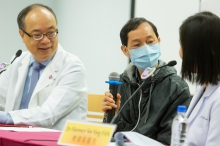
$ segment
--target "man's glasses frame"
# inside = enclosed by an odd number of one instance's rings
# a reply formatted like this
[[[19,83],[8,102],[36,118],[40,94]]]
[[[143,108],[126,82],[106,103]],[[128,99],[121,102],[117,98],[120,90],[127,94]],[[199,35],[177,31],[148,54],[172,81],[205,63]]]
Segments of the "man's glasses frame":
[[[36,34],[32,35],[31,35],[22,29],[21,29],[26,35],[34,39],[35,40],[42,40],[45,34],[46,35],[48,39],[51,39],[56,37],[58,33],[58,31],[50,32],[44,34],[40,34],[34,35]]]

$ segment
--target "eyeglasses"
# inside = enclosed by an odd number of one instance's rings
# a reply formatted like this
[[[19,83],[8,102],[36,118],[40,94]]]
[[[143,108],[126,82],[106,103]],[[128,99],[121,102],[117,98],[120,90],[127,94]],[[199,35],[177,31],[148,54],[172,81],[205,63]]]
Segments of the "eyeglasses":
[[[48,32],[44,34],[35,34],[31,35],[22,29],[21,29],[24,33],[30,37],[31,37],[35,40],[39,40],[43,39],[44,35],[48,36],[46,37],[50,39],[56,37],[58,33],[58,31],[52,32]]]

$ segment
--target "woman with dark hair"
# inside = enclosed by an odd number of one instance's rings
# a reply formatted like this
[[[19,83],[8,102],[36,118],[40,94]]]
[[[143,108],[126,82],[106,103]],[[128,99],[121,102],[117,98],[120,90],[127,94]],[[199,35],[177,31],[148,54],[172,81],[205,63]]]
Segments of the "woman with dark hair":
[[[188,135],[188,146],[216,146],[220,144],[220,130],[219,126],[220,122],[220,60],[220,18],[214,14],[210,12],[200,12],[186,19],[180,27],[179,31],[180,35],[180,45],[181,47],[179,52],[182,59],[182,71],[181,69],[182,78],[198,84],[197,89],[193,97],[186,114],[188,117],[189,126]]]

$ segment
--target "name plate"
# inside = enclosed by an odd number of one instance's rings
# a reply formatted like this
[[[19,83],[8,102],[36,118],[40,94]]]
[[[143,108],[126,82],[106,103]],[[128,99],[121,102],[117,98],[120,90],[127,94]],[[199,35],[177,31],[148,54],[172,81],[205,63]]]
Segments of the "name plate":
[[[108,146],[109,143],[114,131],[115,131],[116,127],[116,125],[113,125],[101,123],[102,124],[96,123],[87,122],[71,121],[67,121],[65,125],[64,129],[59,139],[58,144],[61,145],[70,145],[75,146],[79,145],[88,146]]]

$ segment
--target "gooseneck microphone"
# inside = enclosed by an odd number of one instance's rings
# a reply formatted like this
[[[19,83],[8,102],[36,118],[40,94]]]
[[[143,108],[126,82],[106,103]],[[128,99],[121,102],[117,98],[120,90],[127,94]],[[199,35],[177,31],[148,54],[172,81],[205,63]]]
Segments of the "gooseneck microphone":
[[[118,112],[117,115],[115,115],[110,123],[110,124],[114,124],[116,119],[117,119],[118,115],[120,114],[122,110],[125,106],[134,96],[145,83],[146,79],[150,77],[150,76],[154,76],[154,75],[153,73],[157,70],[164,67],[169,66],[174,66],[178,63],[174,60],[172,61],[171,61],[165,65],[159,67],[155,69],[151,69],[147,68],[145,70],[147,70],[148,75],[143,75],[142,73],[141,77],[145,77],[141,79],[144,79],[142,83],[137,89],[128,99],[123,105]],[[146,71],[142,72],[144,73]]]
[[[113,96],[114,101],[116,102],[117,100],[118,86],[122,84],[123,83],[119,82],[119,78],[120,78],[118,73],[117,72],[114,72],[110,73],[109,77],[109,81],[107,81],[105,82],[109,84],[109,90],[111,91],[109,91]],[[111,108],[113,109],[107,111],[107,123],[110,123],[115,115],[115,108]]]
[[[178,63],[174,60],[172,61],[171,61],[165,65],[163,66],[161,66],[155,69],[157,70],[166,66],[174,66]]]
[[[22,54],[22,50],[18,50],[16,53],[14,58],[11,62],[11,65],[14,61],[14,60]]]
[[[12,60],[10,64],[8,64],[4,63],[4,62],[0,64],[2,66],[4,67],[0,68],[0,74],[7,69],[8,66],[14,62],[14,60],[22,54],[22,50],[18,50],[15,55],[14,59]]]

